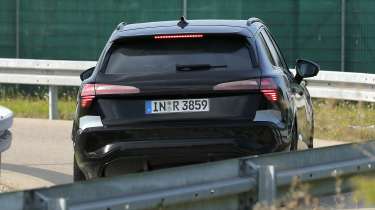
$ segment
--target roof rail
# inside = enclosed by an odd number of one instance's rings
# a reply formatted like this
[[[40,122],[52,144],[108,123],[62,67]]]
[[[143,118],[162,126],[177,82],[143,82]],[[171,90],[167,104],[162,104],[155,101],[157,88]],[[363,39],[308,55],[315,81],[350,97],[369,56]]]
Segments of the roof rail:
[[[263,24],[265,23],[260,19],[256,17],[252,17],[247,20],[247,25],[249,26],[254,23],[257,22],[259,22]]]
[[[125,22],[121,22],[121,24],[120,22],[116,28],[118,30],[120,30],[122,27],[127,25],[127,23]]]

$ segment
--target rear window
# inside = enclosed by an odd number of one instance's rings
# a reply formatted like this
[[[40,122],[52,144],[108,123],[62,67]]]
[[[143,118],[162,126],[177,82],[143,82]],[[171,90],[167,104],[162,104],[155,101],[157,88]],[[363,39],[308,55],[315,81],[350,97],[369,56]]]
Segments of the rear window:
[[[105,74],[127,74],[131,75],[152,74],[174,72],[178,71],[179,67],[184,66],[203,66],[204,68],[198,68],[194,69],[214,71],[248,70],[253,68],[247,40],[243,37],[239,36],[204,36],[203,38],[183,39],[163,39],[157,40],[152,38],[134,39],[124,40],[114,45],[109,56],[105,70]]]

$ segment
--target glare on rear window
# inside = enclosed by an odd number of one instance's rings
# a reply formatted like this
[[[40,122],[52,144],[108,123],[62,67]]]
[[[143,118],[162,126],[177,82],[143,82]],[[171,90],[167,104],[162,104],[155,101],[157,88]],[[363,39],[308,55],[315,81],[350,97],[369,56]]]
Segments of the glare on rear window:
[[[253,68],[246,38],[238,36],[205,36],[198,39],[136,39],[126,40],[116,44],[112,49],[105,69],[105,74],[117,74],[138,75],[176,72],[179,66],[209,66],[211,71],[251,70]]]

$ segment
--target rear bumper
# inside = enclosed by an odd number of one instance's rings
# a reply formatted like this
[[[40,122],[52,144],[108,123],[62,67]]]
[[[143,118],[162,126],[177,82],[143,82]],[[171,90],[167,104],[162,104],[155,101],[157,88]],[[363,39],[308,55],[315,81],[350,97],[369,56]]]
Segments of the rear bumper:
[[[122,168],[131,172],[140,171],[146,169],[162,168],[177,165],[210,161],[278,151],[282,151],[288,146],[289,142],[285,139],[286,129],[283,124],[276,124],[268,122],[258,122],[249,124],[248,120],[247,122],[220,123],[216,122],[203,122],[193,125],[173,123],[173,127],[170,125],[158,125],[118,127],[107,128],[101,127],[88,128],[76,135],[75,142],[75,157],[79,166],[87,178],[91,178],[121,174],[116,168]]]

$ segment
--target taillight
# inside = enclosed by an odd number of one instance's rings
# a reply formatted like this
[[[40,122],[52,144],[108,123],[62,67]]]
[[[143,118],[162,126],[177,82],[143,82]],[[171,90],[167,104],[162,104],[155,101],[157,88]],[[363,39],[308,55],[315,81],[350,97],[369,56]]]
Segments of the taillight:
[[[100,95],[117,94],[135,94],[140,92],[141,91],[137,88],[132,86],[111,85],[105,84],[95,84],[95,89],[96,95]]]
[[[154,36],[154,39],[158,40],[161,39],[185,39],[198,38],[202,38],[205,36],[202,34],[173,34],[171,35],[158,35]]]
[[[84,84],[81,93],[81,102],[80,104],[82,108],[89,108],[96,96],[101,95],[123,94],[135,94],[141,92],[138,88],[131,86],[112,85],[108,84]]]
[[[252,79],[250,80],[233,81],[231,82],[221,83],[217,85],[216,85],[212,88],[217,91],[224,91],[243,90],[258,90],[259,88],[259,79]]]
[[[260,82],[261,83],[260,88],[261,91],[267,100],[271,102],[275,102],[279,100],[279,96],[278,92],[277,85],[272,78],[262,78]]]
[[[279,100],[279,95],[277,85],[273,79],[271,78],[264,78],[260,79],[255,79],[236,81],[229,82],[217,84],[212,88],[216,91],[238,91],[255,90],[259,91],[264,95],[267,100],[271,102],[275,102]]]
[[[95,97],[95,85],[93,84],[84,84],[81,91],[81,97],[80,104],[82,108],[86,108],[90,107],[90,106],[92,102]]]

